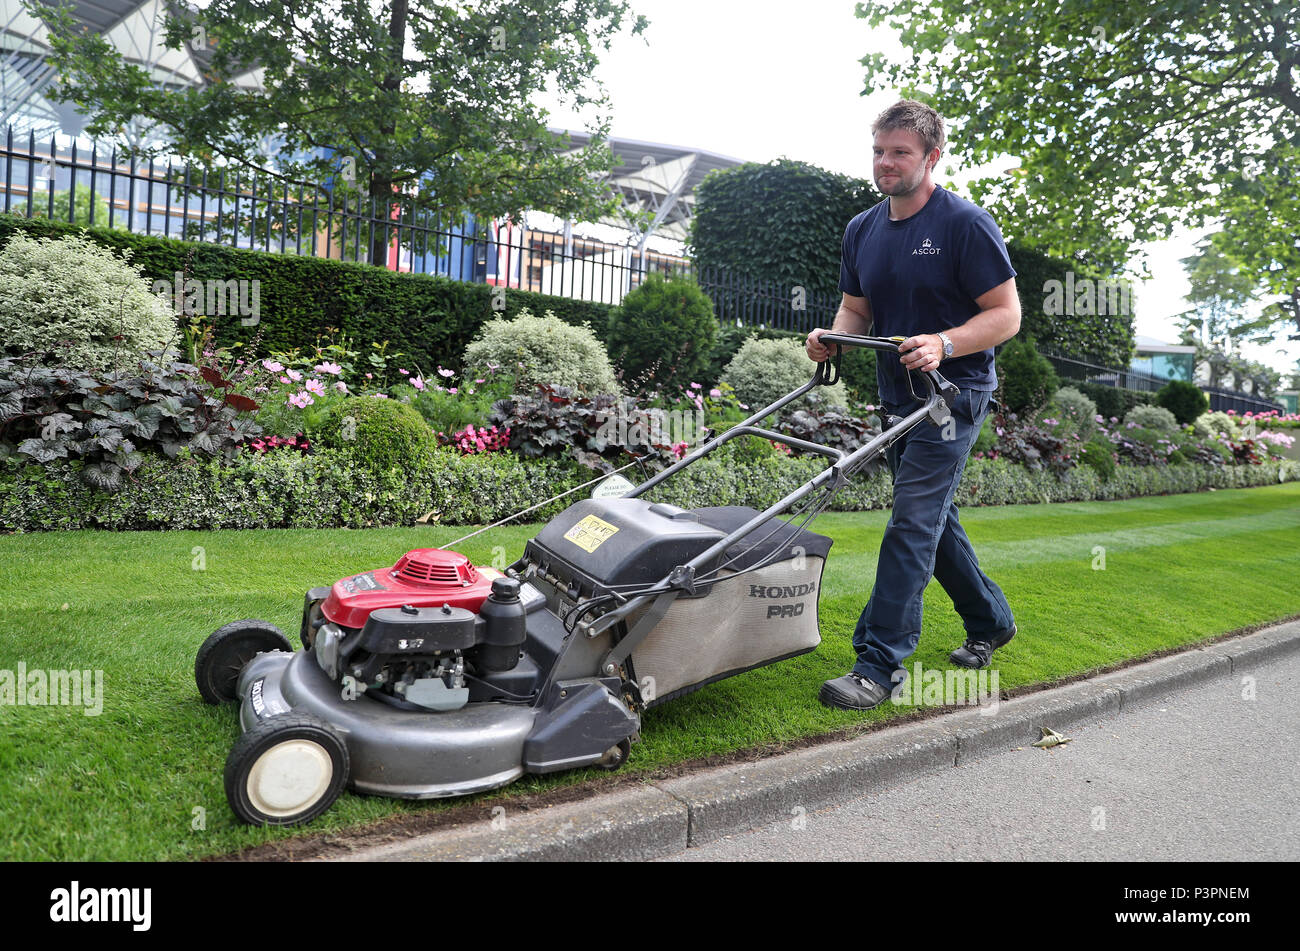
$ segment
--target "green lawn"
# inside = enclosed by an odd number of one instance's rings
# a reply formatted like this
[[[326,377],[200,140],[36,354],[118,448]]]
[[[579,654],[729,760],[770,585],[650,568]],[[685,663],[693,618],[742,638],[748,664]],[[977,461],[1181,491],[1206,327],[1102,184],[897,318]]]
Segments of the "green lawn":
[[[104,671],[104,709],[98,717],[68,707],[0,706],[0,859],[160,859],[212,855],[288,836],[335,830],[403,812],[443,809],[464,801],[411,803],[347,795],[306,830],[262,830],[238,825],[226,804],[220,780],[225,757],[238,732],[234,707],[212,708],[199,701],[192,674],[194,651],[210,631],[230,620],[258,616],[280,625],[294,640],[304,590],[347,574],[391,564],[405,550],[452,540],[466,529],[424,526],[410,529],[125,533],[79,532],[0,537],[5,631],[0,638],[0,670],[98,669]],[[1270,487],[1100,503],[1007,506],[965,510],[963,520],[987,571],[1006,591],[1022,633],[997,656],[1002,689],[1055,680],[1253,624],[1300,613],[1300,482]],[[835,538],[820,602],[824,644],[813,654],[716,684],[648,713],[627,771],[647,771],[689,759],[831,731],[900,713],[891,705],[864,715],[828,710],[815,699],[821,682],[850,668],[852,628],[869,592],[886,512],[825,514],[812,527]],[[960,621],[937,584],[928,590],[925,629],[914,661],[939,668],[963,638]],[[493,530],[460,547],[477,563],[490,563],[497,545],[513,560],[537,526]],[[607,776],[585,770],[541,780],[522,779],[498,798]],[[1105,570],[1094,570],[1096,546],[1105,548]],[[195,547],[202,547],[205,570],[194,570]]]

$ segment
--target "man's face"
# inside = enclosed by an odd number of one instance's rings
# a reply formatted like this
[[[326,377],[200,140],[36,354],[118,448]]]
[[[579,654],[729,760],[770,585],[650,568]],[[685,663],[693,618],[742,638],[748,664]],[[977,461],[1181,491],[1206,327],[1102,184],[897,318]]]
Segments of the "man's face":
[[[878,131],[874,139],[874,161],[873,170],[876,187],[884,196],[903,197],[917,190],[925,179],[928,169],[924,145],[919,135],[909,130],[895,129]]]

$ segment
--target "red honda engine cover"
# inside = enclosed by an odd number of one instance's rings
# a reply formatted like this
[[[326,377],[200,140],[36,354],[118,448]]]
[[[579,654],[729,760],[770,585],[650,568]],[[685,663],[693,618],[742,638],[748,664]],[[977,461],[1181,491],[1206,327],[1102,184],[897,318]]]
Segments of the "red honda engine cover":
[[[362,628],[373,610],[409,605],[427,607],[447,604],[477,613],[490,592],[493,579],[502,576],[501,572],[489,567],[474,568],[463,554],[439,549],[417,549],[408,552],[391,568],[384,568],[348,577],[335,582],[322,607],[322,613],[328,621],[347,628]]]

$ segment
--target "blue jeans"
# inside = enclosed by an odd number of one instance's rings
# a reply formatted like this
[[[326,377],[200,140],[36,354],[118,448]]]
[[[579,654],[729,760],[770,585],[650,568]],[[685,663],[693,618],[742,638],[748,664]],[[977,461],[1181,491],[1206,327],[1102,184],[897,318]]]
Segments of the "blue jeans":
[[[880,548],[875,583],[852,640],[858,656],[854,671],[890,689],[894,685],[891,676],[915,650],[921,633],[923,593],[932,576],[940,582],[963,620],[968,639],[986,639],[1012,626],[1014,618],[1001,589],[982,572],[952,500],[993,395],[988,391],[961,390],[952,409],[952,423],[939,427],[925,419],[887,449],[886,457],[894,480],[893,510]],[[920,405],[897,406],[886,403],[883,408],[892,415],[905,416]]]

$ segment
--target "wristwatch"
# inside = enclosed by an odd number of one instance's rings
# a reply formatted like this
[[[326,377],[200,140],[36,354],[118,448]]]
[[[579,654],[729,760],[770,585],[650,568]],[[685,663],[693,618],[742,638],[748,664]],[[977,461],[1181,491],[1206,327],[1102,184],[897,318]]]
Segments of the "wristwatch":
[[[944,358],[948,358],[952,356],[953,352],[953,345],[951,340],[945,333],[940,332],[936,335],[943,341],[943,354]]]

